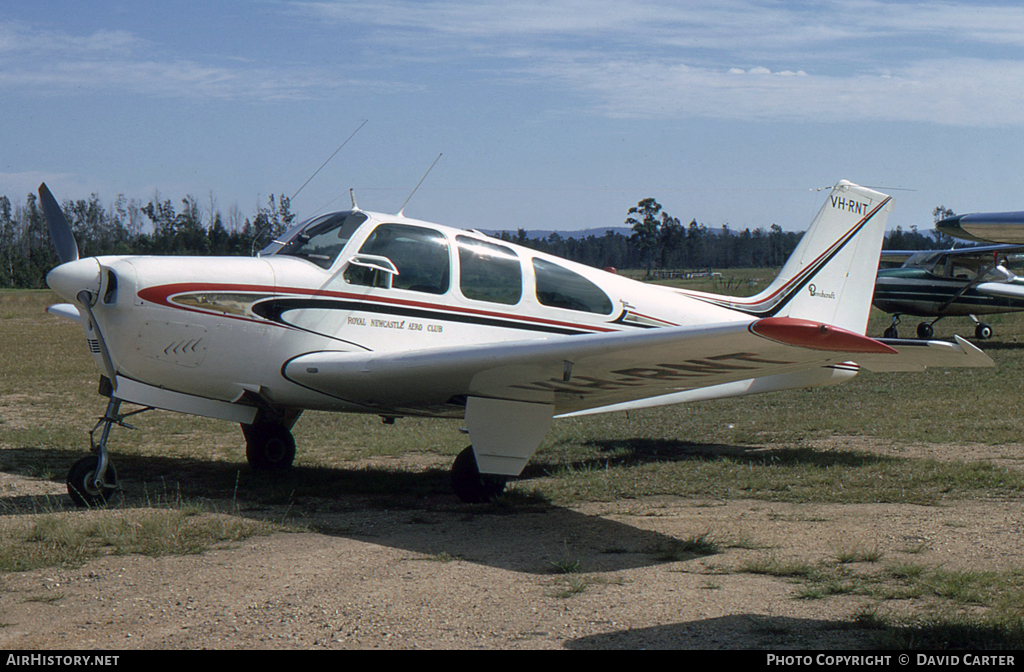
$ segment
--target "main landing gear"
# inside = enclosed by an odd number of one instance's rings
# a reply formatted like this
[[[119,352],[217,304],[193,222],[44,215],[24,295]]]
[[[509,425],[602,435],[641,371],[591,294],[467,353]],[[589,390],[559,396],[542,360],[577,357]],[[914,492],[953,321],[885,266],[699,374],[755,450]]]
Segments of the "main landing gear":
[[[986,340],[992,337],[993,333],[993,329],[989,324],[981,322],[973,315],[969,315],[975,325],[975,338],[979,340]],[[934,330],[933,325],[941,319],[941,316],[930,322],[922,322],[918,324],[916,331],[917,337],[923,340],[928,340],[932,338],[934,334]],[[894,315],[891,325],[884,331],[883,336],[885,338],[897,339],[899,336],[897,327],[900,323],[900,315]]]
[[[246,441],[246,455],[249,465],[256,471],[283,471],[292,467],[296,454],[296,443],[291,431],[303,411],[287,409],[280,412],[263,403],[251,424],[241,424],[241,428]]]
[[[451,470],[451,483],[456,495],[464,502],[476,504],[490,502],[504,491],[507,481],[505,476],[490,474],[480,474],[473,447],[469,446],[456,457]]]

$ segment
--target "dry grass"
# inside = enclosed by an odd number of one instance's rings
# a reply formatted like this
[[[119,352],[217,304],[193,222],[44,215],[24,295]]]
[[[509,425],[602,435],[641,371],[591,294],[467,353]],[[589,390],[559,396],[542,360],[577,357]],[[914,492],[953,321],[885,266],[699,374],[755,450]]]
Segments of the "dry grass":
[[[1000,465],[950,457],[939,462],[900,454],[902,445],[944,443],[1017,444],[1024,435],[1024,417],[1019,412],[1019,382],[1024,376],[1023,315],[992,316],[995,337],[982,347],[997,361],[997,369],[934,371],[911,374],[864,374],[844,385],[556,422],[522,479],[491,512],[504,513],[658,495],[720,499],[736,498],[796,502],[899,502],[931,505],[954,499],[1018,499],[1024,491],[1024,475],[1017,456]],[[464,511],[449,493],[447,466],[466,443],[458,421],[404,420],[384,427],[377,418],[306,413],[295,429],[299,451],[295,471],[278,476],[257,475],[245,466],[244,445],[237,425],[153,411],[132,420],[138,431],[116,430],[110,447],[127,495],[110,511],[66,512],[64,497],[45,500],[0,492],[0,513],[6,514],[0,545],[17,550],[0,559],[0,572],[51,564],[77,564],[103,553],[191,553],[276,528],[259,518],[371,507]],[[104,405],[95,392],[97,375],[78,326],[42,312],[55,299],[47,292],[0,292],[0,312],[6,344],[0,352],[0,471],[61,483],[71,463],[86,453],[89,431]],[[906,621],[872,612],[863,619],[895,641],[956,627],[982,640],[1020,646],[1020,615],[1009,606],[1023,599],[1017,572],[963,576],[920,565],[888,564],[870,548],[839,548],[831,565],[760,558],[741,569],[800,581],[805,600],[853,592],[881,602],[926,594],[936,604],[984,606],[987,620],[963,621],[951,616]],[[888,453],[819,448],[821,440],[844,436],[871,437]],[[974,332],[967,319],[938,322],[937,337]],[[717,547],[661,549],[667,561],[717,551]],[[563,588],[567,597],[585,590],[592,582],[569,571]],[[876,313],[868,333],[880,334],[889,319]],[[726,538],[709,531],[693,543]],[[862,572],[858,563],[886,566]]]

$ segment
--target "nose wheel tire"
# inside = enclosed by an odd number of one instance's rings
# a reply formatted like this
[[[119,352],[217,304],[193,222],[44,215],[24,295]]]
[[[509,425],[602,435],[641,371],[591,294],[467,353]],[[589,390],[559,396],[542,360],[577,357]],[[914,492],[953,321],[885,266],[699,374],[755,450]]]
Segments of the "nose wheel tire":
[[[451,481],[454,492],[463,502],[477,504],[490,502],[504,491],[507,481],[505,476],[490,474],[480,474],[473,449],[471,445],[463,450],[454,461],[451,472]]]
[[[116,472],[112,464],[108,462],[105,473],[100,484],[96,483],[96,473],[99,463],[99,457],[92,455],[78,460],[69,471],[67,478],[68,493],[75,504],[80,507],[100,507],[106,505],[117,490],[117,479]]]

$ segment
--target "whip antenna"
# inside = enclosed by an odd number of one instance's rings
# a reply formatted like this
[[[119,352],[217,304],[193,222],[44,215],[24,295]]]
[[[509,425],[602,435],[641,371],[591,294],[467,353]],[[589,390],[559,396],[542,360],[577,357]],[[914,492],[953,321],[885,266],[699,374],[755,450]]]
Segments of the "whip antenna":
[[[417,184],[406,200],[397,214],[400,216],[404,216],[404,209],[431,171],[443,154],[444,153],[439,153],[438,157],[437,157]]]
[[[302,190],[334,157],[369,120],[364,120],[350,135],[306,181],[292,196],[290,200],[294,200],[295,198]]]

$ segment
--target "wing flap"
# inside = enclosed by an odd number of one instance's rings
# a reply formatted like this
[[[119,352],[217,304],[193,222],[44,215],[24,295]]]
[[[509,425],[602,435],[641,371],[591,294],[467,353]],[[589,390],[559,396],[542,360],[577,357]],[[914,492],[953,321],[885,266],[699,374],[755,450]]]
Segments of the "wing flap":
[[[870,351],[873,357],[895,356],[889,347],[867,337],[806,320],[769,318],[712,325],[677,327],[473,346],[443,348],[401,353],[365,353],[315,352],[297,357],[284,365],[283,374],[292,382],[335,397],[379,409],[416,409],[450,403],[453,398],[474,396],[554,405],[556,414],[575,411],[845,361]]]

